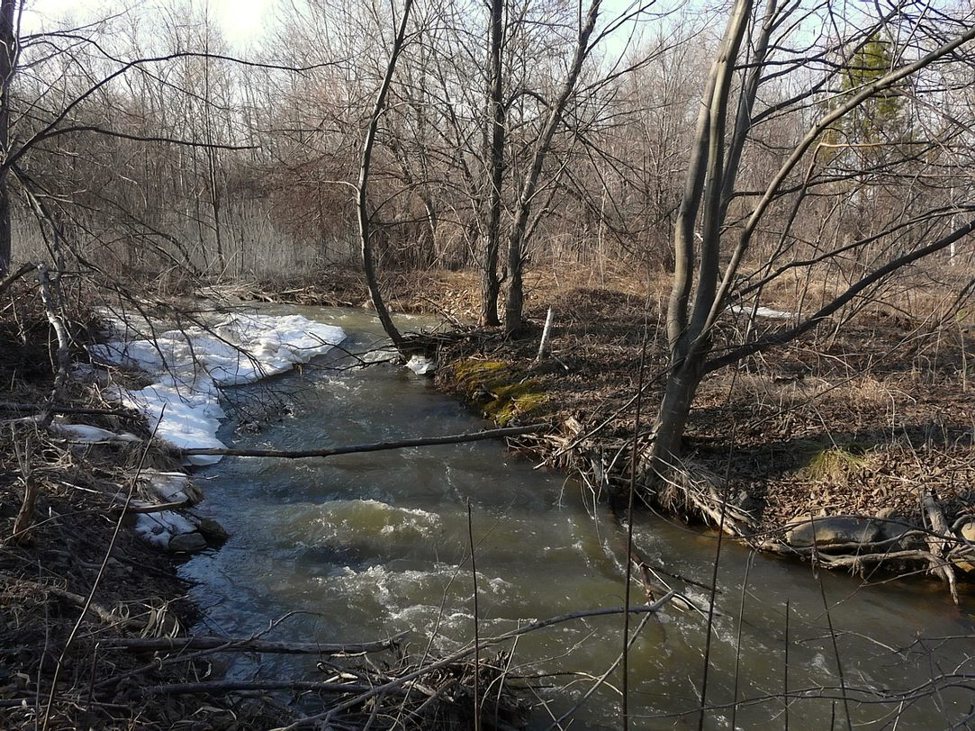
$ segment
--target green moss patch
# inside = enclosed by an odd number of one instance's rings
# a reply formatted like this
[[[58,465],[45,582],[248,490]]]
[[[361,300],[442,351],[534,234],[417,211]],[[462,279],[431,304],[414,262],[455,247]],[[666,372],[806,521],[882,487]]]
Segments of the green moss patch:
[[[458,388],[490,418],[502,426],[509,424],[516,418],[531,414],[538,410],[548,399],[537,381],[522,377],[511,368],[510,364],[503,361],[485,360],[470,358],[454,363],[453,374]]]

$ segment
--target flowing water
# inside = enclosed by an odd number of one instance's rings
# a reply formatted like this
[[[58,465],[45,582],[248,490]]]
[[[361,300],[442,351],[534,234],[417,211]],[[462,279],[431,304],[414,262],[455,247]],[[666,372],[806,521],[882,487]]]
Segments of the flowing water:
[[[415,650],[429,642],[444,652],[472,639],[474,615],[468,524],[469,505],[475,545],[481,637],[503,633],[528,620],[623,604],[622,531],[580,484],[506,454],[499,442],[485,442],[303,460],[230,458],[197,474],[206,496],[200,512],[218,519],[233,535],[221,550],[191,559],[183,574],[199,583],[193,593],[205,613],[202,630],[238,635],[254,633],[283,618],[270,638],[330,642],[374,640],[408,629]],[[858,579],[832,574],[816,577],[803,565],[750,554],[744,547],[723,542],[708,663],[707,728],[731,728],[734,697],[743,702],[734,713],[737,728],[813,730],[849,727],[916,729],[943,729],[965,720],[975,700],[975,648],[971,594],[960,611],[938,586],[920,581],[865,587]],[[228,426],[223,438],[243,447],[312,448],[473,431],[488,426],[452,399],[437,393],[428,380],[389,364],[356,369],[332,356],[312,368],[234,393],[240,403],[253,405],[270,398],[287,400],[291,414],[251,435]],[[672,606],[646,622],[630,653],[631,729],[697,728],[707,632],[707,614]],[[544,728],[576,704],[621,652],[621,616],[573,621],[523,636],[514,649],[512,674],[557,674],[538,695],[548,703],[533,715],[533,728]],[[716,536],[644,516],[635,527],[635,543],[652,564],[682,579],[660,575],[699,607],[706,608],[718,541]],[[344,327],[350,335],[345,348],[367,351],[381,336],[367,312],[302,308],[301,314]],[[574,729],[620,728],[616,673],[575,714]],[[315,677],[314,660],[235,658],[230,675],[288,678]]]

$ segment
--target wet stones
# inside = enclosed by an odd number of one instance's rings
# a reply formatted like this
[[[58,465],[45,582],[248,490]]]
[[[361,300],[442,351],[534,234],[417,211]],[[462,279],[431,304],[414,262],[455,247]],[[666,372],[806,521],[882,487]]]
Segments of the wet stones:
[[[171,552],[186,553],[191,553],[200,551],[206,549],[208,545],[206,538],[199,532],[191,532],[193,533],[178,534],[171,537],[168,545],[167,550]]]
[[[209,518],[201,518],[198,524],[198,531],[206,540],[207,544],[215,546],[219,546],[226,542],[229,538],[229,533],[216,521]]]
[[[958,529],[959,536],[967,542],[975,544],[975,519],[971,519],[961,525]]]
[[[885,539],[882,521],[852,516],[827,516],[811,518],[798,524],[793,523],[785,535],[786,542],[793,548],[816,548],[822,550],[845,548],[852,546],[876,543]]]

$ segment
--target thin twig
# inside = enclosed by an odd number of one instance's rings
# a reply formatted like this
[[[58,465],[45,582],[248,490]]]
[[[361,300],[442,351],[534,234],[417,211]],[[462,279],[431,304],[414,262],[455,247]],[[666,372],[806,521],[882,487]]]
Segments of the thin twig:
[[[478,612],[478,586],[475,553],[475,546],[473,536],[472,509],[470,498],[467,502],[468,534],[471,556],[471,568],[473,587],[473,617],[474,647],[475,651],[474,658],[473,696],[474,714],[474,731],[480,731],[479,679],[480,659],[479,652],[480,644],[479,639]]]
[[[323,720],[327,721],[342,711],[360,704],[372,697],[381,696],[433,671],[452,665],[461,660],[474,654],[479,649],[473,646],[468,646],[452,654],[412,672],[375,687],[368,692],[347,700],[323,712],[299,719],[288,726],[279,728],[273,731],[291,731]],[[669,592],[652,605],[628,608],[617,607],[578,611],[555,616],[544,620],[536,621],[508,632],[483,640],[480,647],[485,647],[514,639],[523,635],[575,620],[618,615],[625,611],[636,613],[656,613],[671,600],[675,592]]]
[[[407,632],[402,632],[386,640],[356,643],[339,643],[281,642],[257,639],[253,637],[226,638],[215,636],[170,637],[148,638],[111,638],[98,642],[103,649],[123,649],[138,652],[181,652],[187,650],[217,650],[223,652],[246,652],[280,654],[297,654],[344,655],[377,652],[389,649],[394,646],[406,636]]]
[[[631,452],[630,475],[627,503],[627,534],[624,606],[629,609],[632,578],[634,517],[633,512],[635,500],[637,471],[639,460],[639,438],[641,425],[643,382],[644,378],[648,336],[648,322],[647,315],[649,307],[644,308],[643,336],[639,363],[635,417]],[[623,646],[621,655],[622,669],[622,684],[621,717],[623,731],[629,731],[629,707],[628,703],[629,693],[629,622],[630,614],[627,610],[624,614],[623,637]]]

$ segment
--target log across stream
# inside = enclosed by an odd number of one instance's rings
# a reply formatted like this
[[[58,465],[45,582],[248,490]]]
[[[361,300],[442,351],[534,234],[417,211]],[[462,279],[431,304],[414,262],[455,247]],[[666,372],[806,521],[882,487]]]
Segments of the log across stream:
[[[502,634],[534,619],[623,604],[623,537],[609,511],[577,483],[506,454],[499,442],[486,441],[310,459],[230,458],[197,473],[206,498],[198,509],[227,527],[232,537],[221,550],[192,558],[182,572],[197,583],[194,596],[204,612],[197,634],[247,637],[282,619],[267,640],[337,643],[374,640],[408,631],[412,649],[448,651],[472,638],[474,624],[467,510],[471,507],[478,587],[478,627],[482,636]],[[862,581],[762,555],[751,559],[745,547],[728,542],[722,546],[711,647],[705,728],[758,728],[823,729],[851,722],[861,728],[889,728],[899,713],[901,729],[946,728],[970,715],[975,696],[958,677],[975,675],[975,625],[971,598],[958,608],[934,581],[864,586]],[[332,358],[296,373],[235,391],[243,419],[270,399],[284,398],[291,412],[252,434],[229,423],[220,437],[237,448],[295,450],[471,432],[488,427],[452,399],[437,393],[428,380],[389,364],[353,370]],[[718,537],[646,516],[635,525],[635,539],[651,582],[684,596],[646,624],[630,652],[630,728],[697,728],[707,631],[707,606]],[[566,623],[521,637],[512,652],[510,675],[531,676],[549,710],[537,708],[531,727],[545,728],[577,703],[620,654],[622,619],[609,616]],[[228,658],[228,679],[322,679],[313,659],[298,655],[253,656],[241,653]],[[619,674],[615,674],[576,713],[578,728],[619,728]],[[351,339],[343,347],[365,350],[380,337],[377,327],[365,311],[301,309],[301,314],[343,327]],[[645,601],[638,581],[633,601]]]

